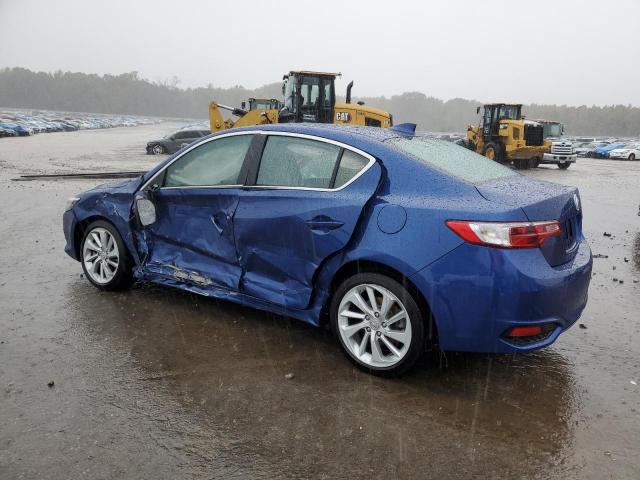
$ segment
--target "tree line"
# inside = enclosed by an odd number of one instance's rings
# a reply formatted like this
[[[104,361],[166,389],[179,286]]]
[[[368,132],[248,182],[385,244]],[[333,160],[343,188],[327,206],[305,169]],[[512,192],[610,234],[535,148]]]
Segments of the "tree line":
[[[0,68],[0,107],[27,108],[65,111],[191,118],[208,118],[208,103],[214,99],[220,103],[236,106],[251,97],[282,98],[281,83],[272,83],[253,90],[240,86],[222,88],[211,85],[197,88],[178,88],[179,82],[176,78],[169,81],[153,82],[140,77],[137,71],[118,75],[101,75],[58,71],[53,73],[37,72],[22,68]],[[417,123],[420,131],[461,132],[470,124],[479,123],[475,108],[483,102],[458,98],[445,101],[417,92],[406,92],[392,97],[354,97],[354,101],[361,100],[367,104],[392,112],[395,123],[410,122]],[[530,119],[556,120],[564,123],[568,134],[625,136],[634,137],[640,136],[640,108],[629,105],[593,106],[577,106],[532,104],[523,106],[523,113]]]

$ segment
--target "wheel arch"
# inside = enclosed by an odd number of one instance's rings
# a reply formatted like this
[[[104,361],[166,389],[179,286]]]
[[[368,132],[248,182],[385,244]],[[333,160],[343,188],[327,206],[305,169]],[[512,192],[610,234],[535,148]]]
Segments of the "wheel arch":
[[[82,240],[87,229],[91,224],[97,221],[103,221],[110,224],[119,234],[128,251],[128,247],[121,232],[115,224],[107,217],[100,215],[91,215],[77,222],[74,231],[74,242],[75,252],[78,259],[81,259],[81,246]],[[130,252],[128,252],[130,256]]]
[[[326,324],[329,320],[329,307],[336,291],[342,282],[353,275],[361,273],[376,273],[386,275],[404,286],[414,299],[423,315],[425,322],[425,336],[433,344],[437,343],[438,334],[437,322],[432,312],[431,307],[422,293],[409,277],[392,267],[378,261],[368,260],[353,260],[344,264],[336,271],[331,280],[330,293],[325,303],[321,317],[321,322]]]

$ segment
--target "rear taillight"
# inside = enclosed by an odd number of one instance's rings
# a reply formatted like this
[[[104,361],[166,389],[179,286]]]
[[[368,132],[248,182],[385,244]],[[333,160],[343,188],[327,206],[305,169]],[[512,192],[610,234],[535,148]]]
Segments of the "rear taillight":
[[[472,244],[505,248],[535,248],[541,246],[547,238],[561,235],[562,231],[559,221],[529,222],[517,222],[503,223],[450,220],[446,222],[447,226],[465,241]]]

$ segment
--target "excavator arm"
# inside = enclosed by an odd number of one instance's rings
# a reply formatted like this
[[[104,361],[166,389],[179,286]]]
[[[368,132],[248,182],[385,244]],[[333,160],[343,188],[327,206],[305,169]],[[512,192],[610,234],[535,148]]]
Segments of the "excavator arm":
[[[270,110],[256,110],[248,111],[216,103],[214,100],[209,105],[209,112],[210,126],[212,134],[230,128],[273,123],[278,123],[278,110],[274,109]],[[231,119],[224,120],[221,113],[221,109],[230,111],[234,116],[238,117],[235,121]]]

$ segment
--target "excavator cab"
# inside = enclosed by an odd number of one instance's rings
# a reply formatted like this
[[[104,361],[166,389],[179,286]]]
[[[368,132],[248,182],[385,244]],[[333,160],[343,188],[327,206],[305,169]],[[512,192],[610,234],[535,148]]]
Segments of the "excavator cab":
[[[333,123],[335,104],[335,79],[340,73],[330,73],[303,71],[292,71],[283,77],[283,84],[284,106],[280,113],[280,122],[294,122]]]
[[[522,120],[521,114],[522,104],[488,104],[484,106],[484,113],[482,119],[482,132],[485,142],[491,141],[492,137],[497,136],[500,126],[500,120]]]

